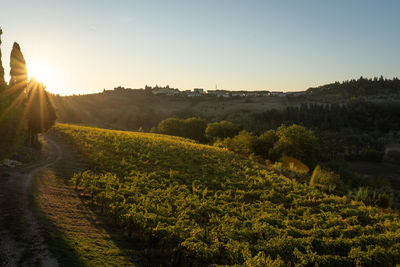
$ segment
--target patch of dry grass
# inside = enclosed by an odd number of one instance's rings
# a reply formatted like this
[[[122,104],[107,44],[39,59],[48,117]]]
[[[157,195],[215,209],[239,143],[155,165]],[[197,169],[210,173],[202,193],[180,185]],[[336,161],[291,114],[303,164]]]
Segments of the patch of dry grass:
[[[68,147],[63,145],[64,156],[62,160],[55,165],[52,169],[49,168],[42,171],[36,175],[34,185],[35,213],[44,228],[44,234],[47,244],[52,252],[58,260],[61,266],[137,266],[137,262],[141,261],[143,266],[142,248],[137,248],[126,240],[122,232],[118,229],[109,226],[106,222],[106,218],[103,218],[91,209],[90,205],[86,203],[84,198],[68,184],[68,180],[72,174],[82,168],[81,164],[73,151],[68,151]]]

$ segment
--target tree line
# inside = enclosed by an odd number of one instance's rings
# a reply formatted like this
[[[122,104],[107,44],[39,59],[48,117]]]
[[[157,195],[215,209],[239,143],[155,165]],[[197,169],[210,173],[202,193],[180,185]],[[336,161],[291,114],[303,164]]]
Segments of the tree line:
[[[386,102],[384,103],[359,100],[353,100],[345,104],[326,104],[304,103],[299,106],[293,107],[288,107],[282,110],[273,109],[260,113],[252,114],[256,125],[262,125],[262,128],[275,128],[283,123],[288,124],[294,123],[302,125],[306,127],[332,131],[338,131],[344,128],[351,129],[356,129],[366,131],[379,131],[385,133],[392,131],[400,131],[400,103],[396,102]]]
[[[338,95],[344,97],[358,96],[379,95],[395,95],[400,93],[400,81],[396,76],[392,79],[388,79],[382,76],[378,77],[375,77],[371,79],[361,77],[358,79],[353,79],[341,82],[337,82],[313,88],[310,88],[306,91],[307,95],[316,95],[314,96],[332,94]]]
[[[56,113],[44,84],[32,78],[28,79],[26,62],[19,44],[14,41],[10,57],[10,81],[7,83],[4,76],[5,72],[1,59],[1,46],[0,49],[0,142],[0,159],[10,156],[22,145],[33,146],[38,144],[37,135],[47,130],[55,123],[56,117]],[[1,36],[3,32],[0,27],[0,46],[1,44]]]

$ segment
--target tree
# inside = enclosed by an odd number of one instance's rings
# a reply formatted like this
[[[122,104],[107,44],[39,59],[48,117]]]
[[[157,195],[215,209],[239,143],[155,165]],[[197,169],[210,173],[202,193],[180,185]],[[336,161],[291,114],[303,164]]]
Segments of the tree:
[[[214,145],[228,148],[230,150],[240,154],[249,155],[253,152],[252,150],[255,137],[249,132],[244,130],[239,132],[237,136],[231,137],[233,138],[228,137],[223,140],[218,139]]]
[[[189,118],[185,120],[177,118],[168,118],[162,121],[158,125],[158,129],[159,133],[171,135],[179,136],[196,140],[201,142],[205,141],[205,129],[207,125],[206,121],[200,118],[196,118],[192,117],[194,118]]]
[[[315,166],[319,158],[319,146],[316,138],[311,131],[299,125],[294,124],[290,126],[283,125],[278,128],[276,133],[278,137],[278,140],[275,144],[274,148],[274,152],[281,156],[286,155],[292,157],[301,161],[311,168]]]
[[[4,73],[5,75],[4,69],[2,63],[1,56],[2,58],[1,49],[1,42],[2,44],[1,38],[2,32],[3,34],[1,27],[0,30],[0,92],[4,91],[7,85],[5,81]]]
[[[204,140],[205,142],[205,130],[207,126],[207,124],[205,120],[200,118],[196,118],[192,117],[194,118],[189,118],[184,121],[185,130],[184,131],[184,137],[185,137],[203,142]]]
[[[11,52],[10,61],[10,72],[9,93],[12,97],[18,99],[21,103],[25,97],[25,92],[28,82],[27,70],[26,66],[26,62],[22,53],[20,47],[18,43],[14,42],[14,44]]]
[[[233,137],[238,134],[242,127],[240,125],[224,120],[222,121],[208,124],[206,130],[206,135],[209,140],[214,140],[218,138],[224,139],[228,137],[232,138]]]
[[[184,136],[184,122],[182,119],[176,118],[167,118],[159,123],[158,125],[158,129],[160,133],[170,135],[180,136]]]
[[[26,108],[26,115],[28,127],[29,137],[29,143],[30,145],[34,144],[37,140],[37,134],[47,131],[51,126],[53,126],[56,120],[56,113],[54,108],[50,100],[48,93],[45,89],[45,86],[33,79],[31,79],[28,86],[29,90],[28,95],[28,100]]]
[[[272,155],[271,154],[275,143],[278,139],[278,138],[275,131],[273,130],[269,130],[264,133],[256,138],[255,139],[253,143],[253,147],[252,149],[255,155],[261,156],[261,157],[265,159],[269,159]]]

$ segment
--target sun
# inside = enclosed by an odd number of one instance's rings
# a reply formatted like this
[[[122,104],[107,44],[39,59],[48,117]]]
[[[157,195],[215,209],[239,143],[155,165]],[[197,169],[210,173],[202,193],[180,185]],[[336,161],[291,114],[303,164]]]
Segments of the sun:
[[[32,62],[27,68],[29,78],[33,78],[40,82],[44,83],[47,86],[51,86],[53,82],[54,74],[52,70],[49,66],[49,65],[43,62]]]

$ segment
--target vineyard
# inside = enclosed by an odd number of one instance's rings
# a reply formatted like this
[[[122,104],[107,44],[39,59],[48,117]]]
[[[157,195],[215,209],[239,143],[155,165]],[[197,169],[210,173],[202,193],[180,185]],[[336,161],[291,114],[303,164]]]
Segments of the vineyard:
[[[131,240],[145,242],[151,248],[169,256],[170,262],[165,264],[187,266],[222,265],[273,266],[299,265],[341,266],[390,266],[400,263],[400,221],[398,215],[391,212],[368,206],[350,199],[327,194],[303,184],[260,168],[254,163],[223,149],[199,144],[183,138],[155,134],[117,131],[71,125],[59,124],[52,131],[67,140],[81,153],[90,166],[89,170],[74,175],[73,181],[77,189],[89,196],[93,205],[111,218],[117,226],[123,228]]]

